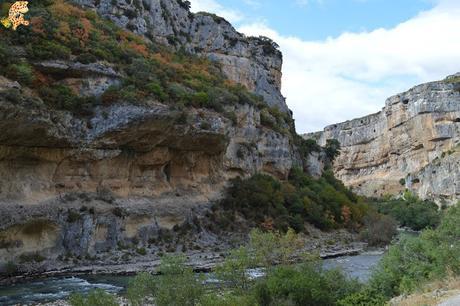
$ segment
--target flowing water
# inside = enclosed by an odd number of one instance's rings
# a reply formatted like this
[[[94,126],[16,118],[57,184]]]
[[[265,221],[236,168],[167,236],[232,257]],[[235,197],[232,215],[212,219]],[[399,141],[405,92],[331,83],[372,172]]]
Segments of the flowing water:
[[[33,305],[38,303],[51,302],[61,299],[65,299],[73,292],[86,293],[93,289],[100,288],[111,293],[123,293],[131,277],[127,276],[107,276],[99,275],[97,276],[53,277],[54,278],[41,279],[15,285],[0,287],[0,305],[4,306],[13,305]],[[365,253],[355,256],[350,256],[324,260],[324,267],[328,269],[337,267],[341,268],[351,277],[357,278],[363,282],[368,280],[372,270],[382,257],[382,253]],[[264,274],[259,271],[254,270],[254,277],[259,277]],[[208,281],[213,282],[211,274]]]
[[[356,278],[362,282],[367,282],[372,274],[373,269],[378,263],[383,256],[383,252],[367,252],[356,256],[348,256],[324,260],[323,265],[326,269],[333,268],[342,268],[344,272],[352,278]]]

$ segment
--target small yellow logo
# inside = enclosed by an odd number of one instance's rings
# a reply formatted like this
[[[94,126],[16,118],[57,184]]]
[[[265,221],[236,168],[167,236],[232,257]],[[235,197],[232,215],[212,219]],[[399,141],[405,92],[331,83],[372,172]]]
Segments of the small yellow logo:
[[[11,29],[16,30],[19,25],[29,26],[29,21],[28,21],[24,19],[24,14],[26,14],[29,10],[27,6],[28,5],[28,1],[17,1],[11,6],[9,10],[8,17],[2,18],[0,21],[3,26],[7,28],[13,27]]]

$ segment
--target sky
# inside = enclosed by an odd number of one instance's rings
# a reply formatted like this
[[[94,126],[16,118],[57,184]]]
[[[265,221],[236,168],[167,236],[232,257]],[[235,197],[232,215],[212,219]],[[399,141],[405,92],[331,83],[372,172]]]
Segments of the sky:
[[[193,11],[208,11],[222,16],[232,23],[239,32],[249,36],[265,35],[279,43],[284,58],[282,86],[282,92],[294,114],[298,133],[318,131],[328,125],[356,118],[380,111],[385,104],[386,98],[422,83],[442,79],[449,75],[460,72],[460,0],[191,0]]]

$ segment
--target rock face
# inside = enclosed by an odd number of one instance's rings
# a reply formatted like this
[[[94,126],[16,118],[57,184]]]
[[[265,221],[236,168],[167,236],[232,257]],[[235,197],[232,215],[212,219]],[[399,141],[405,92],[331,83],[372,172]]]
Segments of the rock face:
[[[227,105],[225,111],[235,114],[235,120],[231,120],[219,113],[204,109],[190,109],[179,111],[153,101],[147,101],[141,106],[122,104],[95,107],[91,116],[79,117],[68,112],[50,109],[27,88],[23,88],[17,83],[0,76],[0,149],[0,275],[8,272],[9,263],[14,262],[21,273],[34,272],[85,264],[84,261],[100,259],[102,263],[120,264],[144,253],[146,248],[150,254],[193,248],[203,250],[220,249],[226,241],[201,228],[192,230],[188,227],[219,197],[228,180],[237,176],[246,176],[259,172],[269,173],[280,178],[286,178],[291,167],[303,164],[289,136],[276,132],[261,125],[261,113],[257,107],[248,105]],[[96,93],[104,84],[118,81],[116,74],[111,74],[109,68],[95,65],[93,70],[72,63],[36,63],[39,69],[65,69],[67,77],[61,82],[70,82],[77,87],[81,84],[96,84],[91,88]],[[187,227],[180,236],[177,232],[183,225]]]
[[[229,247],[232,241],[242,241],[244,222],[235,221],[236,233],[217,234],[213,227],[219,226],[209,215],[211,204],[222,196],[222,191],[232,177],[244,177],[263,171],[284,180],[293,166],[303,166],[316,175],[321,175],[323,154],[313,155],[303,162],[286,122],[276,131],[262,122],[277,119],[266,110],[247,104],[225,104],[220,112],[190,107],[182,110],[147,98],[137,103],[94,104],[76,112],[56,110],[39,98],[36,92],[5,77],[0,69],[0,213],[0,277],[20,273],[48,271],[54,269],[68,269],[90,264],[124,264],[139,260],[151,261],[163,253],[177,251],[216,252]],[[205,13],[191,14],[186,1],[172,0],[100,0],[74,0],[77,4],[93,9],[118,25],[152,40],[208,58],[221,64],[222,70],[229,80],[243,85],[262,96],[268,105],[290,113],[280,92],[282,55],[272,41],[262,38],[248,38],[239,33],[224,19]],[[123,78],[111,63],[103,62],[81,64],[74,56],[64,60],[32,61],[34,71],[53,76],[82,97],[99,97],[111,86],[120,84]]]
[[[74,2],[85,7],[95,9],[100,15],[110,19],[120,26],[164,44],[178,48],[183,48],[189,52],[205,56],[220,63],[223,71],[228,78],[245,86],[250,90],[264,97],[265,101],[271,106],[276,106],[285,112],[289,111],[284,98],[281,94],[281,76],[282,54],[271,41],[262,38],[246,37],[234,29],[231,24],[222,18],[208,13],[200,13],[194,14],[190,12],[186,1],[177,0],[71,0]]]
[[[424,199],[435,199],[440,203],[444,201],[455,202],[460,199],[460,83],[458,74],[441,81],[429,83],[414,87],[408,91],[389,98],[381,112],[364,117],[326,127],[323,132],[304,135],[305,138],[316,138],[323,146],[327,139],[335,138],[341,142],[342,150],[334,165],[336,176],[357,192],[367,196],[380,196],[386,194],[396,194],[408,188]]]
[[[221,197],[223,189],[230,179],[264,172],[285,180],[293,166],[304,166],[317,176],[322,172],[321,154],[310,156],[308,161],[302,161],[287,123],[276,131],[260,121],[276,118],[268,112],[248,104],[225,104],[221,113],[192,107],[181,110],[146,98],[136,105],[122,102],[110,105],[100,104],[90,106],[80,114],[55,109],[39,98],[36,92],[5,77],[0,70],[0,231],[0,277],[17,273],[36,272],[80,266],[96,261],[101,265],[127,263],[140,256],[146,260],[165,252],[194,250],[218,252],[232,241],[242,241],[241,236],[233,237],[233,233],[225,233],[229,237],[216,236],[211,217],[206,217],[212,202]],[[123,0],[74,0],[77,4],[89,7],[123,27],[170,46],[207,57],[221,63],[224,74],[230,79],[263,96],[266,103],[288,113],[288,109],[280,92],[282,56],[273,42],[263,38],[246,38],[223,19],[206,13],[194,14],[189,12],[186,1],[166,0],[127,1]],[[81,96],[100,96],[111,86],[120,84],[122,77],[111,64],[104,62],[81,64],[72,57],[66,60],[32,61],[33,69],[43,74],[59,76],[57,83],[66,85]]]

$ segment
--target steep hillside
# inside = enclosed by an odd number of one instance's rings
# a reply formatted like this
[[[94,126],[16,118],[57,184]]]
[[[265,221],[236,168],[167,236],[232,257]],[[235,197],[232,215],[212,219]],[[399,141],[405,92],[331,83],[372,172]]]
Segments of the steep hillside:
[[[265,38],[246,37],[238,32],[224,19],[213,14],[205,13],[192,14],[189,10],[190,5],[189,1],[178,0],[73,0],[72,1],[97,11],[102,16],[108,18],[120,26],[150,39],[191,53],[204,55],[222,65],[222,70],[229,79],[245,86],[250,90],[262,96],[269,106],[277,106],[284,112],[289,112],[283,97],[280,92],[281,86],[281,77],[282,55],[276,44],[269,39]]]
[[[320,144],[325,144],[327,139],[338,139],[342,147],[341,155],[335,161],[334,168],[336,176],[359,193],[370,197],[398,193],[408,188],[423,198],[435,199],[440,203],[444,202],[455,203],[460,197],[460,75],[456,74],[441,81],[416,86],[408,91],[389,98],[381,112],[361,118],[329,126],[319,133],[304,135],[304,138],[317,138]]]
[[[293,120],[279,91],[280,83],[281,55],[275,43],[265,38],[248,38],[238,33],[223,19],[207,14],[192,15],[183,1],[148,1],[128,3],[119,1],[78,1],[48,0],[30,2],[30,25],[14,31],[2,28],[0,34],[0,249],[0,274],[10,275],[94,265],[115,265],[146,261],[150,262],[167,251],[217,252],[243,240],[248,228],[238,215],[230,225],[231,232],[213,230],[218,224],[210,210],[211,204],[222,197],[222,192],[232,178],[264,173],[285,181],[294,167],[308,169],[312,175],[320,176],[324,166],[325,155],[320,148],[302,140],[296,133]],[[284,213],[283,226],[296,223],[301,228],[309,213],[298,198],[293,206],[286,190],[286,199],[279,198],[275,205]],[[342,220],[341,205],[356,205],[357,199],[330,203],[338,217],[333,218],[329,207],[322,207],[325,197],[311,197],[317,201],[314,211],[329,227],[342,226],[348,219]],[[336,187],[322,179],[318,184],[310,182],[316,188],[337,189],[337,199],[345,191],[332,177]],[[219,217],[226,222],[231,211],[226,211]],[[281,185],[277,180],[273,185],[277,194]]]

